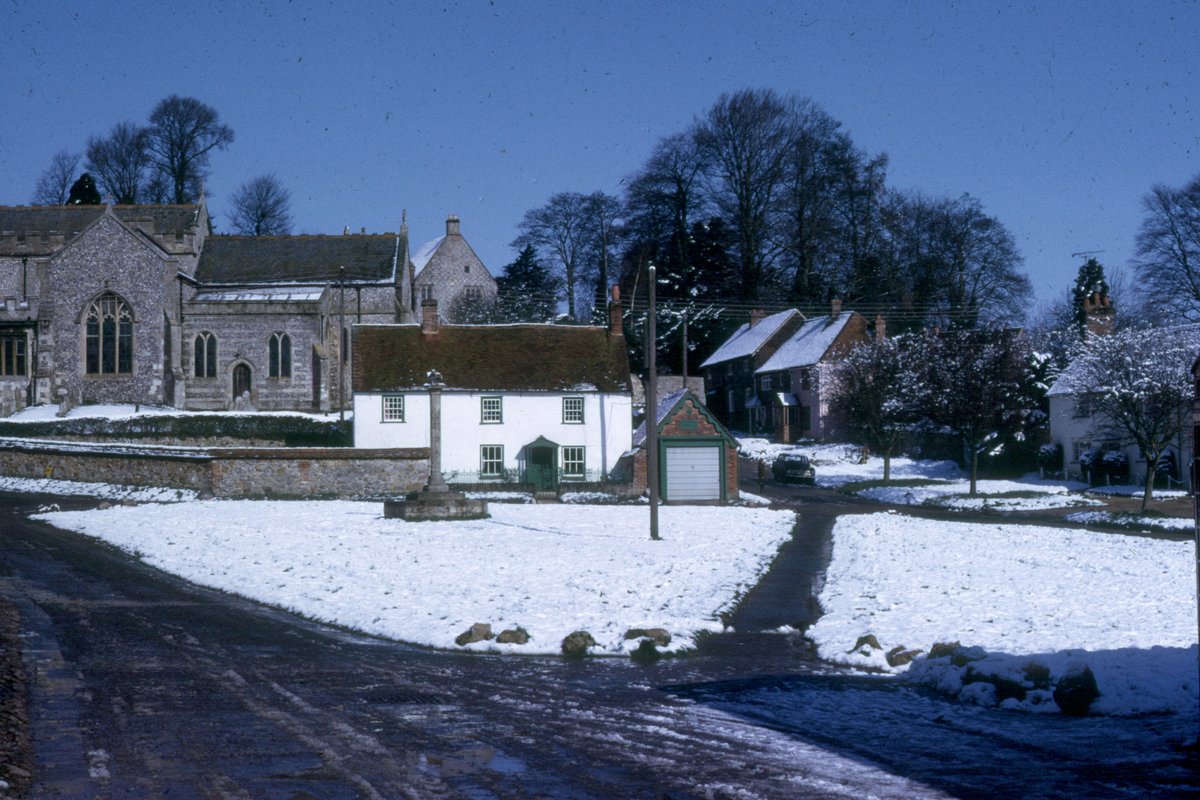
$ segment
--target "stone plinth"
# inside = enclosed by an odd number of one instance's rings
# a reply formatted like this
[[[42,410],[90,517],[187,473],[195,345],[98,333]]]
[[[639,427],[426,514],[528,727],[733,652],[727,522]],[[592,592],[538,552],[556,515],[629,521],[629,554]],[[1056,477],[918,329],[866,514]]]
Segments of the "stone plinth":
[[[464,520],[488,518],[486,501],[478,499],[468,499],[461,492],[445,491],[421,491],[409,493],[403,500],[384,500],[384,517],[391,519],[399,518],[409,521]]]

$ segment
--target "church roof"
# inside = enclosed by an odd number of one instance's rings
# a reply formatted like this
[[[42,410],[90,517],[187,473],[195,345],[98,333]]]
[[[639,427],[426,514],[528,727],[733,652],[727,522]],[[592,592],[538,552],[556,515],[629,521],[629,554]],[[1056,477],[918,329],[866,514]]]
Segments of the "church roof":
[[[600,327],[527,324],[509,325],[441,325],[435,333],[424,333],[420,325],[356,325],[353,330],[353,388],[355,392],[392,391],[423,389],[428,371],[438,369],[448,390],[502,391],[562,391],[622,393],[630,392],[630,375],[625,338]]]
[[[191,231],[196,226],[200,207],[196,205],[92,205],[56,206],[12,206],[0,207],[0,256],[40,256],[53,254],[105,213],[107,207],[124,223],[134,225],[149,222],[150,232],[156,234]]]
[[[398,254],[398,236],[394,234],[339,235],[306,235],[271,237],[209,236],[206,240],[196,272],[196,280],[203,284],[307,283],[339,280],[340,267],[345,267],[345,280],[391,282]]]

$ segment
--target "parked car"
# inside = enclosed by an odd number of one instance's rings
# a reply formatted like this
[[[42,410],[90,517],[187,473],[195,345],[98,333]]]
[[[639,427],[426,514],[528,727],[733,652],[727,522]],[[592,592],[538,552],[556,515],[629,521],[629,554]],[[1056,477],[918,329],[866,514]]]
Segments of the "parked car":
[[[815,471],[807,456],[798,454],[783,454],[776,458],[772,466],[772,472],[776,481],[782,483],[792,482],[813,485],[815,481]]]

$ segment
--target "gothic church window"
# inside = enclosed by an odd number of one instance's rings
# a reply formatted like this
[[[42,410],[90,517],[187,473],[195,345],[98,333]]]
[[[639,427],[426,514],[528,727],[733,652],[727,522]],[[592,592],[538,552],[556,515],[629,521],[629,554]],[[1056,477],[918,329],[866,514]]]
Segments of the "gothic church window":
[[[205,378],[215,378],[217,366],[217,344],[216,337],[208,332],[202,332],[195,338],[194,349],[194,376]]]
[[[290,378],[292,370],[291,345],[290,336],[285,333],[273,333],[269,340],[269,353],[268,376],[272,378]]]
[[[85,365],[87,374],[130,374],[132,370],[132,313],[127,303],[113,293],[105,293],[90,304],[85,317]]]

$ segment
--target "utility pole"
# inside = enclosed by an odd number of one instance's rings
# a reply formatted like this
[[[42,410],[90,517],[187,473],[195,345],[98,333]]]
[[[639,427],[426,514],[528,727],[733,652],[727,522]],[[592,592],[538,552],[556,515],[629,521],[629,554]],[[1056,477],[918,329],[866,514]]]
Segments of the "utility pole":
[[[686,307],[682,314],[682,354],[681,358],[682,384],[682,388],[686,389],[688,380],[688,313]]]
[[[344,266],[339,266],[339,282],[340,286],[339,299],[339,326],[338,335],[339,345],[337,371],[338,385],[339,422],[345,422],[344,386],[344,372],[347,362],[344,349],[347,345],[345,334],[345,270]]]
[[[647,348],[648,362],[648,381],[646,405],[647,476],[650,507],[650,538],[655,541],[660,539],[658,528],[659,476],[657,422],[656,331],[656,269],[652,261],[648,269],[648,296],[649,304]]]

